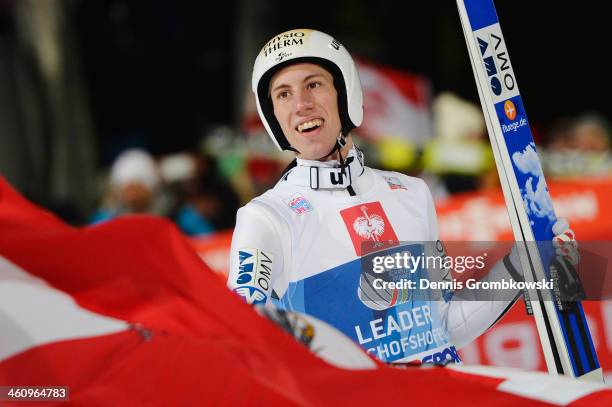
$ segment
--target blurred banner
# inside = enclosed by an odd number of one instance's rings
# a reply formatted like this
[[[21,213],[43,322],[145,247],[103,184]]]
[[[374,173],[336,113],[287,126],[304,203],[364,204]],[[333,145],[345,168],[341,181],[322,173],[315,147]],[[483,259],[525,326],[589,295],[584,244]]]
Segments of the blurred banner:
[[[229,252],[233,230],[228,230],[224,231],[218,232],[202,237],[196,238],[191,238],[190,242],[202,259],[212,270],[216,272],[223,281],[226,281],[229,271]]]
[[[361,352],[370,365],[356,369],[341,368],[315,356],[309,349],[239,299],[201,262],[176,228],[166,220],[144,216],[119,218],[93,227],[72,228],[23,199],[0,178],[0,288],[0,324],[2,335],[0,343],[0,402],[9,401],[10,387],[22,389],[26,386],[67,386],[70,405],[184,405],[201,404],[330,405],[334,404],[373,405],[406,388],[417,388],[409,396],[411,402],[421,404],[434,402],[462,406],[495,402],[501,405],[542,405],[542,401],[558,404],[588,405],[594,403],[612,404],[612,389],[599,384],[587,384],[538,373],[516,372],[480,367],[451,367],[444,369],[408,367],[400,369],[374,362]],[[316,339],[320,331],[310,325],[308,339]],[[338,342],[329,341],[325,345],[332,351]]]
[[[360,136],[374,142],[385,138],[400,139],[419,148],[432,137],[431,86],[428,78],[358,59],[356,62],[364,93],[364,122],[355,132]],[[253,95],[249,90],[247,97],[242,124],[244,130],[251,135],[263,132],[263,126],[258,116]]]
[[[487,241],[514,240],[501,188],[482,191],[453,195],[449,199],[436,203],[441,239],[449,241]],[[547,181],[557,215],[568,220],[575,232],[578,240],[612,240],[612,218],[608,212],[612,207],[612,179],[588,179],[572,181]]]
[[[358,60],[357,65],[364,92],[364,122],[355,132],[361,136],[372,141],[376,141],[386,138],[402,139],[417,147],[422,147],[433,135],[432,126],[431,103],[431,86],[429,81],[426,77],[413,74],[362,60]]]

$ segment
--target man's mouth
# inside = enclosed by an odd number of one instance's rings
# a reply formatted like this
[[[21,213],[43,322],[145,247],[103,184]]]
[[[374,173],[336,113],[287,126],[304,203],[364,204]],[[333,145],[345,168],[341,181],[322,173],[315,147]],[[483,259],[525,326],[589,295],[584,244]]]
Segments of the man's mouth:
[[[315,130],[320,127],[323,123],[323,119],[321,119],[317,118],[307,122],[302,123],[296,127],[296,130],[302,133],[310,132]]]

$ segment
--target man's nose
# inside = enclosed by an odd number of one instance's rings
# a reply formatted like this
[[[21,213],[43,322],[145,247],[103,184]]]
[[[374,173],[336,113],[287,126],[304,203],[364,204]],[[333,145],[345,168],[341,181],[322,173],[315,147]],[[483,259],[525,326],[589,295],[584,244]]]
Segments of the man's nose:
[[[296,109],[298,113],[303,112],[307,112],[314,107],[314,102],[312,96],[308,91],[302,91],[297,94],[296,103]]]

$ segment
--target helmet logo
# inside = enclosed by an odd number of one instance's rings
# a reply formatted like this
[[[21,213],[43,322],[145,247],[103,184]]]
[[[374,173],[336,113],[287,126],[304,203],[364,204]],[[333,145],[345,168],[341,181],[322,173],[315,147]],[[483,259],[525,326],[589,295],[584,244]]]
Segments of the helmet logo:
[[[283,51],[281,51],[275,59],[276,62],[281,62],[283,59],[288,57],[292,55],[292,53],[288,53]]]
[[[339,50],[341,45],[338,41],[334,39],[331,43],[330,46],[335,49],[338,50]]]
[[[281,49],[287,47],[304,44],[304,38],[305,33],[301,31],[290,31],[278,35],[271,40],[264,46],[263,50],[266,57],[272,53]]]

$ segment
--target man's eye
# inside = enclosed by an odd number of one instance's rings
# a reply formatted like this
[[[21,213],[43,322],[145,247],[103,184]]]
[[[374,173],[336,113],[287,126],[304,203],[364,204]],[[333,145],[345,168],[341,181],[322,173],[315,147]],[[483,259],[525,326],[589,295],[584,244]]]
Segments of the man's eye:
[[[308,84],[308,87],[312,89],[317,88],[321,86],[322,86],[320,82],[312,82]]]

